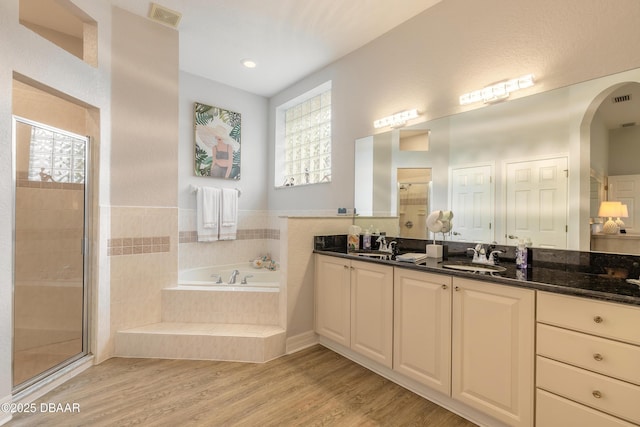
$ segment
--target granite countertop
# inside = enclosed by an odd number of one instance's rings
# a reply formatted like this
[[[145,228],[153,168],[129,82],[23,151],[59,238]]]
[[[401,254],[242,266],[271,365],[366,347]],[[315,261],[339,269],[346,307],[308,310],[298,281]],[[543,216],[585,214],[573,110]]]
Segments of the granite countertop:
[[[314,252],[322,254],[366,262],[370,262],[421,271],[444,274],[457,277],[462,277],[495,283],[556,293],[585,297],[614,302],[640,306],[640,286],[628,283],[625,278],[620,276],[615,268],[597,267],[584,271],[569,264],[540,262],[525,270],[518,270],[512,260],[501,261],[500,266],[506,268],[504,272],[488,274],[482,274],[448,269],[442,266],[443,260],[428,259],[423,263],[415,263],[392,260],[379,260],[347,253],[343,248],[316,248]],[[447,257],[444,262],[471,261],[463,254],[452,254]]]

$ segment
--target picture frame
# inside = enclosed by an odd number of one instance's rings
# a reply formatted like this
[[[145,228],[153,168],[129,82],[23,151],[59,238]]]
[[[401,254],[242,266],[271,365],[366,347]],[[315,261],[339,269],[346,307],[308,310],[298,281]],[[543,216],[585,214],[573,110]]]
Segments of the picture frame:
[[[230,110],[195,102],[194,107],[194,172],[196,176],[235,180],[239,180],[241,175],[241,114]]]

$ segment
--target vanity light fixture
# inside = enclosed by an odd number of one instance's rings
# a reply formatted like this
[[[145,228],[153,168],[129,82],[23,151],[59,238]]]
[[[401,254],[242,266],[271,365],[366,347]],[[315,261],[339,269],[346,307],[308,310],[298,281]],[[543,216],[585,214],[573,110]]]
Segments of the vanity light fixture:
[[[598,213],[598,217],[607,217],[608,219],[603,225],[602,233],[609,234],[617,234],[619,230],[619,227],[613,219],[615,217],[619,217],[623,214],[621,202],[617,201],[602,201]]]
[[[512,92],[533,86],[535,83],[533,74],[528,74],[518,78],[502,81],[478,90],[464,94],[459,99],[460,105],[465,105],[479,102],[490,103],[499,101],[507,98]]]
[[[412,109],[410,110],[405,110],[383,118],[374,121],[374,128],[378,129],[379,128],[390,126],[391,127],[399,127],[404,125],[407,121],[419,117],[418,109]]]

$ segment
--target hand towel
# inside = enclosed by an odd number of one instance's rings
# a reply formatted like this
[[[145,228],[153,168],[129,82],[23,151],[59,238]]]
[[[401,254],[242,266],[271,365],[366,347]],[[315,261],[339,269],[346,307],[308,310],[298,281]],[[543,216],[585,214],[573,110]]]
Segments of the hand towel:
[[[237,219],[238,191],[234,189],[228,189],[226,188],[222,190],[222,226],[229,226],[236,225]]]
[[[198,187],[196,197],[196,224],[198,239],[199,242],[210,242],[218,240],[219,230],[219,223],[218,219],[220,214],[220,190],[212,188]]]
[[[202,187],[202,206],[203,224],[204,228],[211,228],[218,229],[218,222],[220,215],[220,188]]]
[[[238,191],[235,189],[222,189],[221,214],[221,218],[219,238],[221,240],[235,240],[237,232],[238,197]]]

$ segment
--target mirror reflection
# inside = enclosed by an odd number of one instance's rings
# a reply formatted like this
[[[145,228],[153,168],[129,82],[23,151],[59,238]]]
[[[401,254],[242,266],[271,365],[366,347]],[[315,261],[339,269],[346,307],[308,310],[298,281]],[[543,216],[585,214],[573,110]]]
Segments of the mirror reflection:
[[[520,239],[530,239],[535,247],[638,254],[640,248],[640,126],[640,68],[554,90],[495,104],[482,106],[470,111],[358,139],[355,144],[356,155],[355,206],[360,216],[354,220],[367,228],[372,221],[381,221],[379,229],[400,237],[407,212],[400,204],[404,192],[409,190],[398,174],[401,169],[429,169],[430,179],[425,213],[437,209],[454,211],[456,219],[447,240],[493,242],[515,246]],[[597,210],[603,200],[620,201],[628,206],[628,218],[623,218],[627,234],[603,235]],[[403,135],[425,135],[421,151],[407,151]]]

